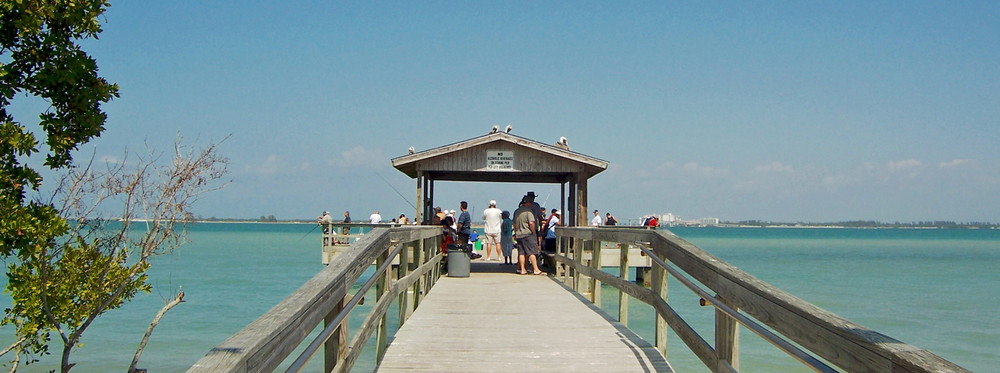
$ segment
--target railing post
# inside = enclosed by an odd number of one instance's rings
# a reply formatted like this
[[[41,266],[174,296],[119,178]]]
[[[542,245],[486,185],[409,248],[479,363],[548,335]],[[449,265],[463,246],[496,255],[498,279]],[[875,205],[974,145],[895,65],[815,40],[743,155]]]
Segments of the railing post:
[[[601,255],[602,241],[598,240],[591,241],[592,250],[591,268],[597,271],[601,271]],[[590,280],[591,292],[591,302],[599,307],[601,306],[601,282],[596,277],[592,276]]]
[[[571,249],[572,247],[570,238],[561,238],[560,241],[563,245],[562,249],[564,254],[563,255],[567,258],[572,258],[571,253]],[[563,283],[571,286],[570,282],[571,268],[570,264],[563,264],[563,274],[562,272],[563,279]]]
[[[434,255],[437,255],[440,249],[443,240],[442,236],[438,235],[434,240],[434,244],[433,251]],[[432,272],[433,283],[435,283],[440,279],[442,266],[437,264]]]
[[[345,318],[339,327],[334,331],[334,335],[324,343],[324,372],[331,372],[342,362],[347,355],[348,343],[348,318]],[[341,301],[336,303],[329,313],[324,317],[324,327],[328,327],[330,322],[343,310],[348,300],[346,296]]]
[[[619,278],[628,281],[628,264],[629,244],[619,244],[620,249],[619,268],[620,274]],[[627,293],[619,289],[619,315],[618,322],[627,327],[628,323],[628,309],[629,297]]]
[[[402,250],[400,251],[398,259],[398,273],[397,280],[405,277],[410,272],[410,248],[412,245],[408,242]],[[409,298],[410,296],[409,291],[404,289],[400,294],[397,301],[399,309],[398,316],[398,326],[402,327],[409,315]]]
[[[381,316],[378,328],[376,340],[376,362],[380,361],[384,355],[387,347],[388,339],[387,314]],[[387,270],[381,274],[375,274],[381,276],[376,285],[376,300],[379,300],[387,294],[391,279],[391,271]],[[377,258],[376,263],[377,268],[381,267],[388,259],[388,255],[396,243],[392,242]]]
[[[423,288],[427,276],[423,275],[414,283],[413,288],[414,295],[413,296],[413,311],[417,308],[421,300],[422,300]],[[414,261],[418,267],[424,264],[427,259],[425,252],[425,239],[420,239],[414,247]]]
[[[574,252],[573,259],[577,266],[582,266],[583,260],[583,254],[584,248],[583,239],[575,238],[574,241]],[[580,293],[581,278],[580,272],[574,269],[572,274],[573,279],[572,289],[578,293]]]
[[[556,242],[556,256],[565,256],[563,241],[562,237],[557,237]],[[564,276],[565,266],[559,261],[555,259],[555,274],[558,278]]]
[[[653,291],[666,303],[668,299],[668,284],[667,271],[654,262],[651,269],[652,283]],[[667,333],[669,328],[665,319],[657,312],[655,327],[655,345],[658,351],[666,358],[667,354]]]
[[[716,368],[716,372],[727,372],[739,370],[739,324],[735,319],[729,316],[724,312],[716,308],[715,317],[715,347],[716,353],[720,366]],[[738,310],[737,306],[717,294],[715,298],[734,310]],[[727,367],[722,364],[729,364]]]

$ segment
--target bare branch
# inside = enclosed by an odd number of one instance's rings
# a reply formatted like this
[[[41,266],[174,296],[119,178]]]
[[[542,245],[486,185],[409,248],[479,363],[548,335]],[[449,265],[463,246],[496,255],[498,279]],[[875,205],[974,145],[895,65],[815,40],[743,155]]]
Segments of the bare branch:
[[[136,367],[143,351],[154,329],[158,324],[160,320],[165,314],[168,311],[177,305],[183,302],[184,292],[178,291],[177,296],[169,302],[159,311],[150,324],[138,347],[130,366],[127,372],[131,373],[136,372]]]
[[[34,325],[36,331],[46,336],[51,332],[57,332],[63,343],[61,370],[65,372],[72,368],[69,357],[82,335],[100,315],[129,301],[139,291],[149,292],[150,287],[142,275],[149,268],[149,256],[170,253],[185,242],[184,224],[190,214],[190,206],[207,192],[217,190],[229,182],[221,180],[227,172],[227,160],[217,154],[218,142],[201,149],[183,146],[178,136],[170,162],[160,162],[161,156],[147,147],[145,154],[126,153],[122,161],[108,162],[102,167],[96,165],[94,158],[80,167],[72,168],[65,174],[52,200],[51,206],[60,206],[60,215],[72,220],[68,227],[69,231],[28,261],[21,263],[20,275],[37,284],[39,291],[22,293],[23,303],[38,305],[33,307],[23,307],[12,317],[32,321],[21,325]],[[150,334],[165,312],[183,300],[183,292],[159,313],[151,325],[133,362],[134,367]],[[7,349],[18,352],[17,362],[29,343],[19,343]],[[25,331],[24,338],[32,338],[29,342],[44,346],[47,340],[29,336],[32,331]],[[97,216],[118,210],[113,221]],[[144,232],[138,232],[132,224],[140,222],[144,225]],[[73,281],[66,287],[66,279]]]
[[[11,345],[6,348],[2,351],[0,351],[0,356],[2,356],[13,350],[22,343],[26,339],[22,338],[20,339],[19,339]]]

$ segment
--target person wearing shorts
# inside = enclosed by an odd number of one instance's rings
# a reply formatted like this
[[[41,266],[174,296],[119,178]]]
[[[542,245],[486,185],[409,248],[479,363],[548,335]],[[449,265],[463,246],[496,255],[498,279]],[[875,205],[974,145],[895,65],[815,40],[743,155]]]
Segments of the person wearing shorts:
[[[514,231],[518,246],[518,257],[519,273],[523,275],[528,273],[526,270],[526,261],[530,262],[533,268],[533,274],[538,275],[545,274],[539,270],[537,263],[537,257],[540,253],[536,232],[536,222],[535,215],[531,208],[531,201],[523,197],[519,208],[514,212]]]
[[[483,211],[484,229],[484,235],[483,244],[485,247],[485,252],[486,261],[495,260],[499,261],[501,257],[500,246],[500,239],[501,227],[503,222],[502,215],[502,211],[496,207],[496,200],[491,200],[488,208]],[[491,259],[491,252],[496,252],[496,259]]]

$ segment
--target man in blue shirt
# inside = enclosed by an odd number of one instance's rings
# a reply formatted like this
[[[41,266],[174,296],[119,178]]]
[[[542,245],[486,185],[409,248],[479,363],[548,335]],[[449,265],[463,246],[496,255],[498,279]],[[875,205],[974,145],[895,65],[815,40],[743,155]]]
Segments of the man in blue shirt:
[[[460,204],[461,212],[456,223],[458,236],[457,243],[461,245],[467,245],[469,242],[469,238],[471,231],[471,215],[467,210],[468,206],[466,201],[461,201]]]

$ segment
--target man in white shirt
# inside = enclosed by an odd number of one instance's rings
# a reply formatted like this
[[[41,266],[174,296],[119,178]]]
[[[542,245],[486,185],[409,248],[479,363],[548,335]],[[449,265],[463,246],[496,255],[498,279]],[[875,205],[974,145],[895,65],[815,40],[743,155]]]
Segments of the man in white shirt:
[[[594,216],[591,222],[592,227],[593,226],[601,226],[603,223],[601,216],[599,214],[598,210],[594,210],[594,213],[593,211]]]
[[[370,223],[373,224],[377,224],[381,223],[382,218],[378,211],[375,211],[370,217]]]
[[[329,245],[329,238],[325,235],[331,233],[330,226],[333,222],[333,220],[328,211],[324,211],[321,216],[317,217],[317,222],[322,228],[324,234],[323,238],[324,246]],[[336,234],[334,231],[333,233],[335,236]]]
[[[317,218],[317,223],[324,226],[325,229],[327,225],[333,223],[333,220],[328,211],[324,211],[321,216]]]
[[[496,207],[496,200],[490,200],[490,207],[483,211],[484,229],[484,244],[486,247],[486,261],[494,260],[491,257],[491,247],[493,247],[497,255],[495,260],[499,261],[501,257],[500,246],[500,236],[502,220],[502,211]]]

